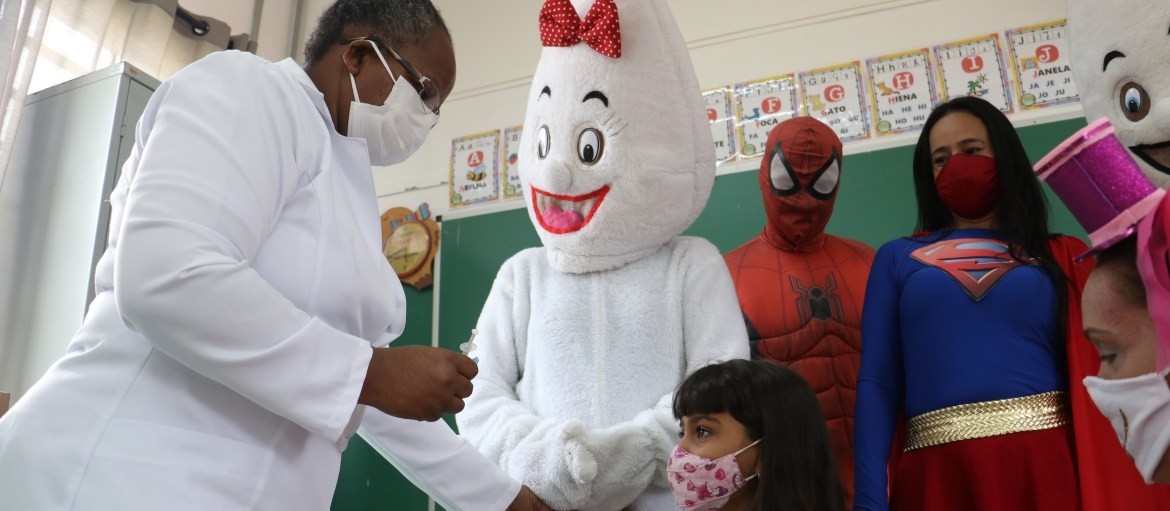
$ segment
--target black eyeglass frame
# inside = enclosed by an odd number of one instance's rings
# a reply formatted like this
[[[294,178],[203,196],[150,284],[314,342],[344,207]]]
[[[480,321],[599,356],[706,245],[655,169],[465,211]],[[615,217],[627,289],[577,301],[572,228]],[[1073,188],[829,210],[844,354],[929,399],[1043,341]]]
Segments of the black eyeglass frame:
[[[361,40],[369,41],[385,49],[395,61],[401,65],[411,76],[415,80],[411,84],[416,90],[425,106],[438,116],[440,114],[441,98],[438,88],[434,81],[423,75],[412,65],[389,46],[380,40],[372,36],[363,36],[342,41],[338,44],[346,45]]]

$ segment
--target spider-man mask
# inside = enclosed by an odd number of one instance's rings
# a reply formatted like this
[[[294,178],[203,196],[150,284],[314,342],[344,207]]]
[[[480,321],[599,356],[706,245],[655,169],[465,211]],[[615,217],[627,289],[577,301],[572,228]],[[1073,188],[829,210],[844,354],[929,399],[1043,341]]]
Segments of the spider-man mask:
[[[825,228],[831,216],[839,186],[841,170],[842,143],[833,130],[821,122],[811,117],[798,117],[779,124],[770,134],[765,158],[761,165],[759,177],[767,218],[764,236],[769,243],[783,250],[799,252],[813,252],[823,245]]]

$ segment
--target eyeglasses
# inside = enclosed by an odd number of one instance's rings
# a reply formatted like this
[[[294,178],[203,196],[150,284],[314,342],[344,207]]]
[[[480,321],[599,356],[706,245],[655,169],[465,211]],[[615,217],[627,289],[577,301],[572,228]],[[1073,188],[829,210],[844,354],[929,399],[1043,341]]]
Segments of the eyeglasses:
[[[394,51],[390,46],[371,36],[364,36],[343,41],[339,44],[349,44],[362,40],[369,41],[385,49],[395,61],[399,63],[407,72],[413,80],[408,80],[418,93],[425,106],[438,116],[440,112],[442,99],[438,88],[432,80],[418,72],[416,68]]]

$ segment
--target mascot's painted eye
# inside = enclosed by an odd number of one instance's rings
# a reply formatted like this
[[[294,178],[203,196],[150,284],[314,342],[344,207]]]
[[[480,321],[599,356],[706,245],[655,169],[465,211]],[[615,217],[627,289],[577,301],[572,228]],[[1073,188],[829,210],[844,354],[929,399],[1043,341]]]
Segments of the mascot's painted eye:
[[[599,161],[602,155],[604,146],[604,140],[600,132],[595,129],[590,128],[583,130],[579,137],[578,155],[583,163],[591,165]]]
[[[537,135],[538,155],[541,160],[545,159],[549,154],[551,143],[551,137],[549,128],[546,126],[542,126]]]
[[[1131,81],[1122,87],[1120,100],[1122,113],[1131,121],[1136,122],[1140,121],[1149,115],[1152,106],[1149,94],[1142,86]]]

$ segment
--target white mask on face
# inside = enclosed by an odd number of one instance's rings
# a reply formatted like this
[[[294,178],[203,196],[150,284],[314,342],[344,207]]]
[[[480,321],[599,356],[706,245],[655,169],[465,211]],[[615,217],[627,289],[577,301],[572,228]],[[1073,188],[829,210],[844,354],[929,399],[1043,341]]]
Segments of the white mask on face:
[[[437,123],[438,115],[428,109],[414,87],[402,75],[397,78],[389,96],[383,105],[379,106],[360,102],[354,76],[349,74],[354,96],[349,116],[348,136],[366,139],[371,163],[377,166],[391,166],[405,161],[421,147],[432,127]],[[371,45],[390,76],[395,76],[375,43],[363,40]]]
[[[1086,377],[1084,383],[1096,405],[1111,422],[1123,445],[1147,483],[1153,484],[1152,478],[1160,462],[1170,446],[1170,387],[1165,378],[1170,370],[1160,373],[1152,373],[1138,377],[1118,380],[1106,380],[1095,377]]]

